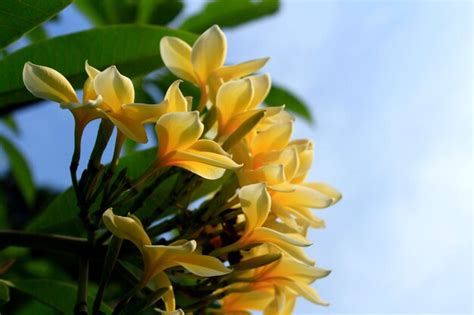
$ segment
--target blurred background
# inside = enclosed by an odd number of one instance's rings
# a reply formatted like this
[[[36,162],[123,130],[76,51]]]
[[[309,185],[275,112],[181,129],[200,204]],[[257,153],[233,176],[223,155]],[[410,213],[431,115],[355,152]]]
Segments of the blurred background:
[[[267,56],[272,58],[263,71],[271,73],[274,82],[289,88],[310,107],[314,120],[312,124],[300,118],[296,125],[295,138],[313,138],[316,144],[316,159],[310,179],[331,183],[343,193],[344,199],[335,206],[317,213],[326,220],[327,229],[312,232],[310,238],[314,243],[309,252],[321,267],[333,270],[330,276],[314,284],[320,295],[332,305],[328,308],[319,307],[299,298],[295,314],[334,313],[472,313],[473,290],[472,255],[472,122],[473,46],[472,3],[468,1],[339,1],[283,0],[277,13],[235,28],[225,29],[228,40],[228,62],[236,62]],[[46,102],[14,113],[20,135],[2,126],[0,132],[14,139],[30,165],[35,183],[55,190],[62,190],[70,185],[68,164],[72,153],[73,120],[71,115],[54,104]],[[54,21],[46,24],[45,28],[50,37],[90,28],[92,24],[71,5]],[[197,13],[206,2],[188,0],[184,9],[170,25],[178,25],[185,17]],[[96,124],[86,131],[84,148],[91,148],[95,135]],[[2,155],[0,164],[4,174],[7,170],[8,163]],[[14,51],[28,42],[23,40],[12,46]]]

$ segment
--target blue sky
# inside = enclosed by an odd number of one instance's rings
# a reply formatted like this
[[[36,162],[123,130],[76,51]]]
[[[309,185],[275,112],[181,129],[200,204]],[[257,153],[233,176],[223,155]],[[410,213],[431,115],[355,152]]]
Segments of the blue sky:
[[[321,296],[332,303],[329,308],[317,307],[303,300],[298,301],[296,314],[332,313],[472,313],[472,283],[472,52],[472,3],[465,1],[334,1],[283,1],[281,11],[277,15],[226,31],[229,44],[229,61],[236,62],[267,55],[272,58],[265,70],[270,72],[274,81],[290,88],[309,104],[318,122],[312,127],[299,120],[294,137],[314,138],[316,145],[316,158],[311,179],[331,183],[343,193],[344,198],[337,206],[317,212],[327,221],[327,228],[310,234],[314,244],[310,252],[320,265],[333,271],[331,275],[315,284]],[[72,118],[52,103],[19,112],[16,116],[23,132],[19,143],[32,165],[37,182],[58,187],[69,185],[68,165],[72,147]],[[89,27],[72,9],[66,9],[62,25],[49,26],[50,33],[56,35]],[[192,1],[184,14],[198,10],[203,1]],[[95,132],[86,133],[86,142],[91,142]]]

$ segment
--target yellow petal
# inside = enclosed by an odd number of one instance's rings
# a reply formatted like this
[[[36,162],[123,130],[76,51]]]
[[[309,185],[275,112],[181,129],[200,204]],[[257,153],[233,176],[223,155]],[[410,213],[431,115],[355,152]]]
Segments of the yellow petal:
[[[295,207],[322,208],[325,208],[329,206],[333,203],[333,199],[329,196],[318,191],[310,187],[305,186],[301,185],[292,185],[295,191],[287,192],[276,192],[271,196],[275,203],[279,203],[286,206],[290,207],[294,206]]]
[[[306,284],[294,281],[290,279],[282,279],[278,284],[283,285],[288,288],[295,292],[297,294],[316,304],[318,304],[324,306],[329,306],[329,303],[326,302],[322,300],[316,290],[314,289],[310,286]]]
[[[242,207],[243,212],[246,218],[246,225],[244,233],[244,237],[245,237],[254,231],[256,227],[261,227],[264,223],[267,218],[268,214],[270,210],[271,202],[270,196],[266,188],[266,184],[261,183],[243,186],[239,193],[240,202]]]
[[[262,75],[255,76],[251,76],[248,78],[252,81],[252,85],[254,89],[254,94],[252,99],[250,103],[247,108],[248,109],[252,109],[256,107],[264,101],[264,100],[267,96],[270,90],[271,86],[271,78],[269,74],[264,74]]]
[[[252,125],[251,129],[245,129],[242,138],[253,130],[254,130],[257,124],[263,119],[264,115],[264,109],[255,109],[247,111],[236,114],[232,117],[225,126],[225,130],[222,130],[221,133],[223,135],[230,135],[240,127],[251,121],[255,121]],[[262,117],[256,121],[255,118]]]
[[[272,207],[272,211],[279,217],[283,219],[285,215],[289,215],[291,214],[307,223],[314,228],[324,228],[325,226],[324,220],[317,217],[306,207],[297,207],[293,205],[289,206],[281,205],[275,200]]]
[[[36,65],[30,62],[24,64],[23,73],[23,81],[26,87],[34,96],[60,103],[80,103],[72,86],[64,76],[54,69],[44,66]]]
[[[309,246],[312,244],[309,240],[298,234],[294,233],[289,233],[285,234],[265,227],[260,227],[251,232],[251,238],[254,243],[269,243],[274,244],[279,246],[285,243],[285,249],[287,245],[304,247]]]
[[[278,286],[274,286],[274,297],[272,301],[268,304],[264,310],[263,315],[280,315],[284,308],[284,306],[286,302],[286,297],[283,291],[279,289],[279,287]]]
[[[270,290],[254,290],[247,293],[233,293],[226,296],[223,300],[223,310],[225,310],[225,314],[237,314],[238,311],[242,312],[248,310],[262,310],[272,299],[273,295]]]
[[[219,68],[214,71],[213,74],[214,75],[221,78],[225,81],[228,81],[232,79],[242,78],[243,77],[251,74],[257,71],[265,65],[270,58],[260,58],[262,59],[257,59],[233,65],[225,66]]]
[[[128,117],[143,124],[148,123],[155,123],[164,113],[168,112],[169,102],[166,100],[158,104],[150,104],[134,103],[122,105],[122,109],[124,110],[124,114]]]
[[[142,282],[145,284],[151,279],[164,270],[177,266],[178,264],[175,260],[175,258],[185,254],[191,254],[196,248],[196,244],[195,240],[189,241],[182,240],[184,242],[173,245],[146,245],[141,248],[144,260],[144,272],[142,278]]]
[[[184,112],[188,111],[188,105],[189,101],[183,95],[179,88],[179,86],[182,81],[180,80],[176,80],[171,84],[166,93],[164,99],[168,101],[169,106],[168,104],[167,112]]]
[[[286,257],[282,257],[265,276],[267,278],[284,278],[293,279],[296,281],[304,283],[309,284],[313,282],[317,279],[323,278],[329,275],[330,271],[317,267],[308,265],[300,262],[294,261],[293,259]]]
[[[184,168],[207,179],[215,179],[220,178],[223,174],[225,169],[234,169],[240,167],[240,165],[234,162],[222,148],[216,143],[210,140],[198,140],[186,150],[179,150],[169,155],[164,165],[172,165]]]
[[[216,24],[199,36],[192,48],[191,56],[191,60],[194,70],[198,77],[200,86],[201,85],[205,84],[211,72],[224,64],[227,49],[226,38],[224,34]]]
[[[192,112],[182,112],[164,114],[157,122],[155,128],[159,143],[159,153],[161,157],[165,157],[166,154],[176,150],[185,150],[199,139],[203,131],[204,127],[199,118],[199,114],[196,110]]]
[[[176,263],[180,265],[190,272],[194,274],[199,276],[206,277],[218,276],[230,273],[232,270],[225,267],[223,263],[218,259],[214,257],[205,255],[193,254],[186,255],[182,255],[174,258]]]
[[[230,81],[223,84],[218,90],[216,98],[216,105],[219,129],[219,133],[223,134],[227,132],[227,125],[232,118],[239,113],[244,112],[253,97],[253,87],[250,79],[243,79],[241,80]]]
[[[100,72],[100,71],[95,68],[94,67],[89,65],[88,60],[86,60],[85,63],[85,70],[87,74],[89,79],[93,80]]]
[[[113,111],[119,111],[122,105],[132,103],[134,102],[135,93],[132,81],[127,77],[122,75],[115,66],[112,66],[96,75],[93,81],[96,93],[102,97],[104,103],[110,106]]]
[[[173,288],[171,283],[167,276],[165,272],[159,272],[153,279],[156,289],[164,288],[168,288],[167,292],[163,294],[162,299],[165,305],[166,312],[167,311],[174,311],[176,307],[176,305]]]
[[[114,214],[111,208],[105,211],[102,217],[105,225],[110,232],[119,238],[128,240],[134,243],[140,250],[142,246],[151,245],[151,242],[142,225],[140,221],[136,217],[132,216],[127,217],[119,216]]]
[[[161,39],[160,44],[160,49],[161,57],[164,63],[169,70],[178,77],[190,82],[197,83],[197,81],[194,75],[193,65],[191,63],[191,47],[185,42],[179,38],[166,36]]]
[[[252,143],[252,152],[256,155],[263,152],[268,152],[272,150],[281,150],[287,145],[292,133],[293,125],[290,121],[289,123],[274,125],[264,131],[258,132],[254,139]]]
[[[134,120],[125,115],[121,113],[108,112],[104,112],[108,119],[110,119],[115,126],[127,137],[138,143],[145,143],[148,141],[146,131],[144,127],[140,121]]]
[[[300,163],[298,168],[292,180],[295,183],[299,183],[303,182],[307,175],[311,167],[313,159],[314,152],[313,143],[309,140],[304,139],[302,140],[293,141],[289,144],[294,147],[298,150],[299,159]]]
[[[283,165],[267,165],[260,167],[255,170],[243,170],[241,177],[241,182],[244,183],[257,183],[255,182],[265,183],[268,185],[276,185],[281,183],[285,181],[285,177]]]
[[[304,183],[303,185],[319,192],[331,198],[332,200],[332,204],[334,204],[340,200],[342,198],[342,194],[336,190],[336,189],[329,185],[324,183]]]

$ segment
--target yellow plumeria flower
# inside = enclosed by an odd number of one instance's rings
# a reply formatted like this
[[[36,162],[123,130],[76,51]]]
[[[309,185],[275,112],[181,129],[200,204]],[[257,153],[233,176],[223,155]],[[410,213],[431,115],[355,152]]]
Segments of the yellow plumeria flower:
[[[165,36],[160,42],[160,52],[164,63],[169,70],[177,76],[185,80],[193,83],[199,86],[203,95],[207,97],[209,78],[213,78],[210,92],[215,92],[222,83],[229,80],[243,77],[252,73],[263,67],[268,60],[268,58],[254,60],[231,66],[224,66],[224,62],[227,54],[227,41],[225,35],[216,24],[199,36],[192,47],[182,40],[176,37]],[[211,94],[211,101],[213,99]]]
[[[225,138],[230,135],[241,125],[253,116],[265,109],[257,109],[257,106],[262,103],[268,94],[271,86],[271,80],[268,74],[256,76],[251,76],[244,79],[230,81],[222,84],[217,92],[215,104],[217,113],[218,129],[218,134],[220,138]]]
[[[92,82],[96,93],[101,96],[102,100],[99,109],[125,136],[139,143],[147,143],[147,138],[146,131],[143,125],[144,123],[152,121],[157,118],[162,109],[166,105],[159,106],[155,106],[139,104],[134,104],[135,93],[132,81],[127,77],[121,74],[115,66],[112,66],[94,75]]]
[[[301,235],[296,233],[282,233],[276,230],[264,226],[270,212],[271,204],[271,198],[266,188],[266,184],[258,183],[242,187],[239,193],[239,197],[241,205],[245,218],[245,228],[241,237],[237,243],[242,247],[246,245],[257,244],[268,244],[275,247],[292,257],[308,264],[314,264],[314,261],[309,258],[304,252],[301,247],[309,246],[311,243]]]
[[[245,277],[250,277],[254,280],[248,284],[237,283],[229,286],[225,289],[231,289],[235,288],[241,291],[249,291],[241,293],[231,293],[222,300],[222,308],[227,315],[227,310],[235,311],[246,311],[250,309],[259,310],[263,310],[265,314],[277,314],[275,315],[291,314],[294,306],[296,297],[301,296],[316,304],[327,306],[328,304],[322,300],[314,288],[310,286],[315,280],[326,277],[330,272],[320,268],[297,262],[287,257],[283,256],[281,259],[273,263],[256,269],[250,270],[245,274]],[[251,302],[260,300],[262,303],[253,303]]]
[[[74,89],[67,79],[59,72],[49,67],[34,64],[30,62],[24,64],[23,73],[23,81],[27,89],[36,97],[59,103],[62,107],[70,110],[74,117],[78,129],[82,131],[86,124],[92,120],[102,117],[101,113],[95,107],[102,101],[97,96],[93,90],[90,79],[85,81],[82,103],[79,99]],[[86,62],[86,68],[88,66]]]
[[[199,118],[199,114],[196,110],[192,112],[172,113],[168,113],[162,116],[157,122],[155,128],[159,143],[159,149],[157,161],[157,166],[174,166],[183,168],[207,179],[216,179],[221,177],[224,173],[226,169],[235,169],[241,167],[230,158],[229,154],[222,149],[220,145],[211,140],[203,139],[199,139],[203,133],[204,127]]]
[[[225,267],[222,262],[215,257],[197,254],[195,241],[180,240],[168,245],[152,245],[151,241],[138,218],[132,215],[126,217],[115,215],[111,208],[103,213],[103,221],[108,230],[118,238],[129,240],[137,246],[143,256],[144,264],[144,271],[140,282],[140,286],[145,286],[152,279],[156,282],[157,288],[164,287],[169,287],[172,285],[164,272],[167,269],[178,266],[182,266],[188,271],[199,276],[205,277],[220,276],[228,273],[232,271]],[[174,295],[172,290],[168,290],[163,297],[167,311],[175,311],[175,306]]]

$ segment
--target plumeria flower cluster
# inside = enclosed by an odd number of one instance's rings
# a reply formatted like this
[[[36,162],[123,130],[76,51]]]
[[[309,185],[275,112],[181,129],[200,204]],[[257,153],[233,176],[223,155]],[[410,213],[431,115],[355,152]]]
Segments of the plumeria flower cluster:
[[[141,254],[142,272],[135,291],[147,288],[164,291],[155,302],[163,314],[179,314],[190,311],[223,314],[249,314],[253,309],[268,314],[291,314],[297,297],[301,296],[316,304],[327,305],[310,285],[315,281],[328,275],[328,271],[315,266],[315,261],[303,250],[312,244],[307,238],[309,228],[324,228],[324,221],[313,214],[313,209],[327,208],[342,198],[338,191],[326,183],[306,181],[313,160],[314,144],[310,139],[292,139],[294,117],[287,112],[284,105],[265,107],[264,102],[271,88],[270,74],[255,74],[267,63],[268,57],[230,65],[225,64],[227,48],[226,37],[218,26],[213,26],[196,39],[192,46],[177,37],[163,37],[160,43],[160,53],[165,65],[178,79],[169,86],[162,101],[156,104],[136,103],[133,83],[114,66],[101,71],[85,62],[86,79],[81,101],[69,81],[54,69],[29,62],[24,65],[23,76],[26,88],[37,97],[54,101],[72,112],[76,126],[76,140],[80,141],[83,130],[90,121],[98,119],[117,129],[116,156],[120,155],[121,146],[126,138],[142,144],[148,141],[146,125],[153,124],[158,144],[155,160],[139,182],[144,186],[136,185],[118,195],[119,205],[113,203],[100,210],[102,224],[115,238],[132,242]],[[186,180],[175,186],[170,194],[179,198],[169,198],[168,207],[181,209],[170,221],[176,225],[153,236],[154,224],[161,228],[157,213],[142,218],[132,214],[137,209],[128,209],[129,215],[115,215],[115,208],[129,201],[119,197],[139,198],[131,192],[153,193],[145,187],[150,177],[159,180],[168,170],[177,170]],[[197,297],[197,302],[178,306],[175,298],[183,285],[178,274],[199,279],[194,286],[206,294]],[[192,209],[186,199],[204,183],[225,178]],[[200,93],[198,105],[193,109],[192,98],[184,95],[179,87],[183,80],[196,86]]]

